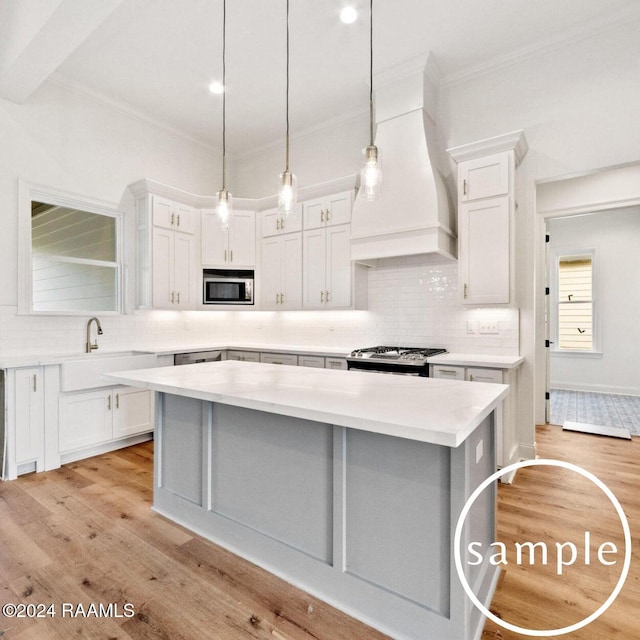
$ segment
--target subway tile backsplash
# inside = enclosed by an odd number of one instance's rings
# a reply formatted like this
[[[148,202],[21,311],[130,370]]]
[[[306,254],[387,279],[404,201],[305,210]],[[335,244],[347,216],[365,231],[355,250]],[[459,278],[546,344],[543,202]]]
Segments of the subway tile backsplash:
[[[224,342],[306,346],[343,347],[347,349],[383,344],[442,346],[453,352],[500,355],[517,355],[519,351],[519,315],[517,309],[500,307],[482,308],[466,308],[459,304],[457,285],[457,263],[437,256],[414,256],[384,260],[368,272],[368,311],[293,311],[287,312],[229,311],[139,311],[132,315],[101,317],[104,333],[99,339],[100,348],[106,350],[152,346],[193,346]],[[0,306],[0,352],[6,355],[43,352],[83,352],[88,317],[16,316],[16,307]],[[498,334],[482,334],[469,331],[481,323],[497,323]]]

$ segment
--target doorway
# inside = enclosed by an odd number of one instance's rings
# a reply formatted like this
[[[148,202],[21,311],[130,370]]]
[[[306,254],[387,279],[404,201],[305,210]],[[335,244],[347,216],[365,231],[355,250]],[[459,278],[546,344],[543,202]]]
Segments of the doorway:
[[[635,322],[640,316],[640,288],[635,285],[640,266],[640,163],[538,183],[535,189],[541,242],[538,246],[538,278],[545,278],[546,289],[536,296],[536,321],[538,329],[546,339],[536,353],[536,377],[538,381],[536,399],[536,416],[544,415],[546,423],[562,424],[564,420],[625,426],[633,435],[640,435],[640,379],[633,367],[640,359],[640,343],[635,336]]]

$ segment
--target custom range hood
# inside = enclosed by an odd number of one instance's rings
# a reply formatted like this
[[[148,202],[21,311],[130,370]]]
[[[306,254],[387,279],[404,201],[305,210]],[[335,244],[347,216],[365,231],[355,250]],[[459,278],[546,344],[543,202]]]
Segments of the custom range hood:
[[[360,189],[354,203],[351,227],[351,259],[366,263],[381,258],[433,253],[452,258],[456,257],[455,219],[443,178],[437,168],[438,162],[434,116],[439,73],[430,54],[426,59],[414,60],[376,76],[375,85],[376,128],[375,143],[381,153],[382,183],[381,194],[377,200],[367,201]]]

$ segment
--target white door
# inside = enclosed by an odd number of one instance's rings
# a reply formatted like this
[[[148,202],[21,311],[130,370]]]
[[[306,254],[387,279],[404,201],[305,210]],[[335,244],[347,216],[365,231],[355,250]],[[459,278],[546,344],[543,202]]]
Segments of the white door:
[[[149,390],[125,387],[114,390],[112,395],[113,411],[113,427],[112,438],[120,438],[145,433],[153,430],[152,417],[152,394]]]
[[[304,247],[303,252],[303,307],[308,308],[325,308],[326,284],[326,229],[314,229],[303,232]]]
[[[253,268],[255,265],[255,213],[252,211],[234,211],[229,231],[229,252],[228,256],[230,265],[234,268]]]
[[[152,283],[152,304],[153,308],[162,309],[167,309],[172,308],[171,295],[174,285],[173,281],[174,249],[174,231],[160,227],[154,227],[152,235],[152,262],[153,266]]]
[[[101,390],[99,391],[61,396],[59,403],[59,449],[61,453],[104,442],[112,439],[112,425],[113,405],[110,391]]]
[[[220,227],[220,220],[215,210],[202,210],[201,227],[201,258],[203,266],[228,266],[228,232]]]
[[[262,304],[265,309],[280,309],[280,294],[282,293],[281,278],[282,242],[281,237],[273,236],[264,239],[262,245],[262,280],[261,284],[262,288]]]
[[[281,271],[280,275],[283,296],[281,299],[281,307],[287,309],[302,309],[303,269],[302,233],[285,234],[281,238]]]
[[[334,308],[342,308],[349,307],[351,303],[351,270],[350,247],[350,224],[326,228],[326,286],[328,299],[327,306]]]

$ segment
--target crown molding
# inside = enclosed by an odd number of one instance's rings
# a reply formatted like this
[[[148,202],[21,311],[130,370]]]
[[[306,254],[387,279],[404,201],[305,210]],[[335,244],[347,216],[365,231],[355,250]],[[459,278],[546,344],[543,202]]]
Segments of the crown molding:
[[[450,157],[457,163],[497,153],[514,150],[516,167],[518,166],[528,151],[528,145],[523,130],[517,130],[512,132],[489,138],[484,139],[467,144],[449,148],[446,150]]]

